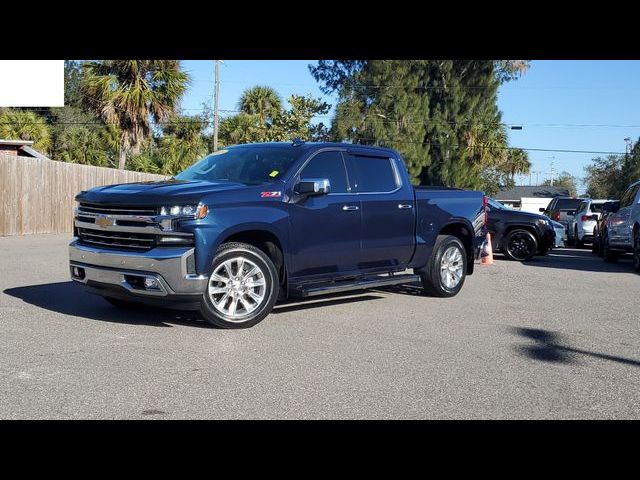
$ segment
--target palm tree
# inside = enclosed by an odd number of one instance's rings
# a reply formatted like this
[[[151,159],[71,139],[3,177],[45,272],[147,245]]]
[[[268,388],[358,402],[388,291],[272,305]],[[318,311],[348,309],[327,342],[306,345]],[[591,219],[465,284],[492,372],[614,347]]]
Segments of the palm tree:
[[[84,73],[81,86],[83,104],[89,109],[99,114],[105,123],[117,126],[120,132],[118,163],[119,169],[124,169],[128,153],[139,154],[146,140],[150,138],[152,121],[156,123],[164,122],[174,116],[179,102],[189,83],[189,76],[181,70],[180,62],[176,60],[106,60],[83,63]]]
[[[57,138],[54,158],[66,162],[100,166],[111,166],[108,151],[108,146],[101,136],[99,130],[91,129],[86,126],[79,125],[64,129]]]
[[[531,164],[528,158],[528,152],[524,150],[518,148],[514,148],[509,150],[507,155],[506,162],[506,168],[511,177],[512,181],[514,179],[516,174],[527,174],[530,170]]]
[[[52,143],[50,127],[46,124],[45,119],[37,115],[33,111],[23,110],[5,109],[0,112],[0,138],[11,140],[23,140],[34,141],[33,148],[48,155]]]
[[[241,97],[238,105],[240,110],[245,113],[257,116],[261,124],[271,123],[273,119],[281,113],[282,109],[282,101],[276,90],[270,87],[262,86],[256,86],[244,91]]]

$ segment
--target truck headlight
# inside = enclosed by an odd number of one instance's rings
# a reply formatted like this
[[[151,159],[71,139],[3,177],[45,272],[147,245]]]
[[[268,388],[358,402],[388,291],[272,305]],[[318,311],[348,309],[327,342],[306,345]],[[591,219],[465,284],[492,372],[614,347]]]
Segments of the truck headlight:
[[[160,214],[162,216],[187,217],[198,219],[202,219],[206,217],[208,213],[208,209],[207,205],[201,203],[197,205],[187,205],[165,206],[161,207]]]

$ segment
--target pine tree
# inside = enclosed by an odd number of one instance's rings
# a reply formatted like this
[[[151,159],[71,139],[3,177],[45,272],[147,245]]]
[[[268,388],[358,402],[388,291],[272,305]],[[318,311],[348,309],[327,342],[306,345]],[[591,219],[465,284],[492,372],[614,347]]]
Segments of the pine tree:
[[[365,61],[320,61],[317,66],[310,66],[311,73],[322,85],[323,92],[338,92],[339,101],[332,129],[333,139],[392,147],[402,153],[413,182],[432,185],[446,185],[470,188],[482,188],[488,176],[483,173],[488,168],[500,172],[508,167],[506,134],[497,105],[497,88],[505,77],[505,66],[493,61],[409,60],[394,61],[369,60]]]

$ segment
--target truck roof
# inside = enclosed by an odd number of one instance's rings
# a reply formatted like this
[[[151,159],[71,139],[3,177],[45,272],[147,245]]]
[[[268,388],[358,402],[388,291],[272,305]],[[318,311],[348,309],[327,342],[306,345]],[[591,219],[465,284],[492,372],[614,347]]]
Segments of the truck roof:
[[[398,154],[394,149],[384,147],[356,144],[340,142],[302,142],[298,143],[290,142],[264,142],[262,143],[252,143],[232,145],[233,146],[279,146],[277,147],[289,146],[293,149],[296,149],[306,151],[330,147],[337,147],[342,148],[375,151],[394,154]]]

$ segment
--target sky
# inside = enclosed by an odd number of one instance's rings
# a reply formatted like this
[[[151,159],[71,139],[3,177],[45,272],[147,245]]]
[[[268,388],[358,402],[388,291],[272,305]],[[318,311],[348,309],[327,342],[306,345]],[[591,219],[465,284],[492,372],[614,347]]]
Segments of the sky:
[[[640,61],[591,61],[537,60],[531,62],[528,72],[517,80],[503,84],[499,89],[498,103],[505,124],[522,126],[522,130],[509,130],[509,146],[545,150],[577,150],[599,152],[625,152],[625,137],[635,142],[640,136]],[[315,60],[225,60],[220,67],[220,96],[219,107],[221,116],[232,115],[243,90],[258,84],[274,87],[285,100],[292,94],[311,94],[335,106],[336,98],[324,95],[307,68]],[[529,150],[529,158],[532,163],[531,175],[516,177],[516,183],[522,185],[541,183],[551,176],[552,162],[555,177],[564,170],[578,178],[578,193],[584,193],[584,168],[597,153],[552,152]],[[201,60],[183,61],[183,67],[191,74],[192,84],[182,104],[185,113],[192,114],[201,111],[203,102],[213,105],[214,62]],[[315,120],[329,124],[333,110],[326,116]]]

